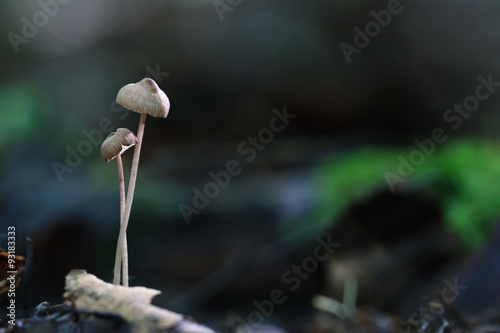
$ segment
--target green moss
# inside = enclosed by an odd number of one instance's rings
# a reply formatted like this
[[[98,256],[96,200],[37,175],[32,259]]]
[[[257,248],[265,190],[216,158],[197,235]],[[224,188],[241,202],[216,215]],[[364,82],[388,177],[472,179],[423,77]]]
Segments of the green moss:
[[[470,248],[482,244],[487,238],[500,211],[500,196],[496,194],[500,191],[500,153],[497,147],[491,143],[477,140],[462,140],[441,146],[420,165],[415,167],[415,172],[405,180],[404,187],[408,189],[421,189],[424,196],[428,196],[442,208],[446,224],[462,238],[465,247]],[[388,171],[397,173],[399,154],[406,158],[416,147],[398,150],[394,149],[372,147],[359,150],[347,155],[327,160],[318,167],[315,178],[320,196],[316,212],[309,222],[319,227],[325,227],[332,224],[348,207],[378,191],[390,189],[384,175]]]

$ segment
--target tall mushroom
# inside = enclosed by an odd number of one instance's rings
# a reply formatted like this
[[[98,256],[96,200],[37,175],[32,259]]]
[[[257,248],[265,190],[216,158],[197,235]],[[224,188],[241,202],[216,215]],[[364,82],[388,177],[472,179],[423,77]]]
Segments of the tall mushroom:
[[[111,132],[101,145],[101,154],[104,160],[108,163],[115,157],[117,161],[119,181],[120,195],[120,230],[123,226],[123,218],[125,210],[125,185],[123,167],[121,156],[121,154],[129,148],[137,143],[137,138],[131,131],[125,128],[119,128],[115,132]],[[120,280],[120,268],[122,260],[127,260],[127,243],[125,237],[123,244],[123,248],[116,247],[120,252],[120,258],[118,267],[115,267],[114,278],[113,284],[119,284]],[[128,275],[128,271],[122,273]]]
[[[166,118],[169,112],[170,104],[169,100],[165,93],[159,88],[155,81],[149,78],[146,78],[136,83],[128,84],[119,90],[116,100],[118,104],[130,110],[141,114],[137,134],[137,143],[135,147],[132,163],[128,190],[127,194],[124,214],[118,240],[118,247],[123,248],[126,237],[126,232],[132,204],[139,162],[140,153],[147,114],[156,117]],[[123,256],[123,285],[128,287],[128,263]],[[120,257],[120,251],[117,247],[115,262],[115,273],[119,265]]]

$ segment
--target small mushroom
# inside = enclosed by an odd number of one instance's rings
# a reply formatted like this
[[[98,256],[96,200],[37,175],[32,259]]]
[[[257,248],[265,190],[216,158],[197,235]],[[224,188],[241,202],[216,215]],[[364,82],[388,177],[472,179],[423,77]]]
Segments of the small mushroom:
[[[125,209],[126,198],[125,197],[125,187],[123,167],[121,156],[121,154],[129,148],[137,143],[137,137],[129,130],[124,128],[120,128],[115,132],[111,132],[101,145],[101,154],[103,158],[107,163],[115,157],[117,161],[119,178],[120,198],[120,229],[123,228],[123,220]],[[114,284],[119,284],[120,278],[121,261],[127,261],[128,257],[127,248],[127,242],[125,237],[122,246],[118,245],[116,250],[120,252],[120,257],[118,266],[115,266],[114,280]],[[128,275],[128,267],[123,266],[123,275]]]
[[[115,132],[111,132],[108,136],[103,142],[101,148],[101,154],[104,160],[109,163],[112,159],[117,158],[124,152],[129,148],[137,143],[137,139],[135,135],[129,130],[125,128],[120,128]]]
[[[116,100],[118,104],[130,110],[141,114],[137,134],[137,141],[132,162],[131,171],[124,213],[118,241],[118,246],[122,248],[126,237],[126,230],[132,205],[139,162],[140,153],[147,114],[156,117],[166,118],[170,108],[170,103],[168,98],[164,92],[159,88],[155,81],[149,78],[145,78],[137,83],[128,84],[121,88],[118,93]],[[119,248],[117,250],[115,261],[115,273],[121,257]],[[123,273],[123,285],[128,287],[128,274]],[[124,252],[123,263],[124,273],[128,268],[128,264]]]
[[[136,83],[127,84],[119,90],[116,100],[118,104],[132,111],[143,114],[148,114],[154,117],[166,118],[168,114],[170,106],[169,100],[165,93],[159,88],[155,81],[149,78],[144,78],[144,79]]]

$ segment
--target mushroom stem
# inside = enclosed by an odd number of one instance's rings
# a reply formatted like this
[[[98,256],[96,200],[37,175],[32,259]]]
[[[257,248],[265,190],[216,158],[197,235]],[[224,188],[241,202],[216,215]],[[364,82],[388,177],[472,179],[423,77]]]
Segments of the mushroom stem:
[[[121,223],[115,260],[115,273],[119,268],[120,257],[122,259],[123,269],[123,274],[122,281],[124,286],[128,286],[128,256],[126,252],[126,231],[130,215],[138,169],[140,153],[144,131],[146,118],[147,114],[143,113],[140,118],[137,134],[137,142],[135,146],[128,189],[123,217]]]
[[[121,154],[117,154],[116,157],[118,169],[119,182],[120,194],[120,228],[122,227],[122,223],[125,210],[125,205],[126,201],[125,194],[125,186],[123,166]],[[123,255],[122,250],[120,253],[120,257],[115,265],[114,277],[113,284],[118,285],[120,284],[120,272]],[[127,241],[125,237],[124,242],[125,253],[127,253]]]

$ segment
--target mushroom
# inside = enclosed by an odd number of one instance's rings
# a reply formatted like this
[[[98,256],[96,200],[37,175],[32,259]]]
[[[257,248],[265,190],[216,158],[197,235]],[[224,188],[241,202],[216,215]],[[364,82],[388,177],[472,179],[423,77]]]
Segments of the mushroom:
[[[101,154],[104,160],[108,163],[114,158],[121,159],[120,155],[124,152],[129,148],[137,143],[137,139],[135,135],[129,130],[125,128],[118,128],[115,132],[111,132],[108,136],[103,142],[101,146]]]
[[[123,167],[121,156],[121,154],[129,148],[137,143],[137,138],[131,131],[125,128],[119,128],[115,132],[111,132],[101,145],[101,154],[104,160],[108,163],[113,159],[116,158],[118,167],[119,184],[120,192],[120,230],[123,226],[123,218],[125,210],[125,187]],[[113,284],[119,284],[120,280],[120,268],[122,260],[127,260],[127,243],[125,238],[123,243],[123,247],[119,247],[116,249],[120,251],[120,258],[118,266],[115,268]],[[123,274],[128,276],[128,268],[123,267]]]
[[[128,84],[121,88],[118,93],[116,100],[118,104],[130,110],[141,114],[137,134],[137,141],[134,152],[128,189],[123,217],[118,240],[118,247],[123,248],[126,237],[126,232],[132,204],[139,162],[140,153],[147,114],[156,117],[166,118],[168,114],[170,106],[169,100],[165,93],[159,88],[155,81],[149,78],[145,78],[137,83]],[[123,256],[123,285],[128,287],[128,273],[124,274],[128,269],[128,264],[125,252]],[[115,273],[119,267],[120,255],[120,251],[117,247],[115,262]]]

